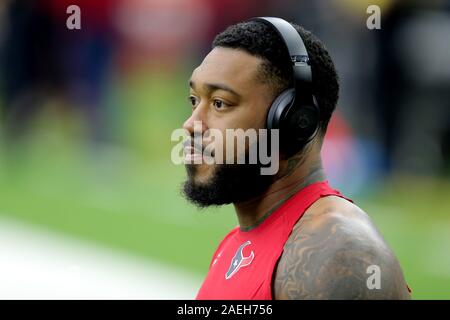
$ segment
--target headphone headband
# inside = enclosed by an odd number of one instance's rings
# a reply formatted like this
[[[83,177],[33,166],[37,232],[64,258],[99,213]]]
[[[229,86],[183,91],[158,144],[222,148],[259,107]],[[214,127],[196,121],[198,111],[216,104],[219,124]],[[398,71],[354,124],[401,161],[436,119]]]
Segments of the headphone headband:
[[[275,17],[256,17],[249,20],[263,23],[276,31],[283,41],[288,51],[290,59],[292,63],[294,80],[303,83],[307,83],[308,87],[312,80],[311,73],[311,68],[309,64],[309,57],[305,46],[301,37],[296,30],[290,23],[283,19]],[[304,86],[305,84],[300,84],[298,85]],[[297,83],[295,86],[298,87]]]

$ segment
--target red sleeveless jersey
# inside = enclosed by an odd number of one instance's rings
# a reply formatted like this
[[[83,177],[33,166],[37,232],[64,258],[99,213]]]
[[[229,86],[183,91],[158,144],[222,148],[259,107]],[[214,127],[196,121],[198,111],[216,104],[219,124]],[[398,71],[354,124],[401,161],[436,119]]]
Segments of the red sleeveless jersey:
[[[294,226],[308,208],[321,197],[333,195],[343,197],[340,192],[331,188],[327,181],[312,184],[302,189],[284,203],[257,227],[249,231],[241,231],[239,227],[234,228],[222,241],[213,256],[208,273],[195,299],[204,300],[228,299],[245,300],[255,299],[260,300],[272,300],[272,280],[276,264],[281,256],[285,244]]]

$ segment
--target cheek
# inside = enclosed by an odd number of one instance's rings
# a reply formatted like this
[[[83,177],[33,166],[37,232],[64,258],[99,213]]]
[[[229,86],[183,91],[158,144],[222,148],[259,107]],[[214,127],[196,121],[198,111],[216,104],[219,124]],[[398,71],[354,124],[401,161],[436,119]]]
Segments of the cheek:
[[[255,92],[249,99],[249,103],[243,108],[241,117],[243,121],[242,125],[247,128],[254,128],[259,129],[266,128],[266,120],[269,109],[273,100],[271,95],[265,90],[258,90],[259,94]]]
[[[269,107],[261,104],[255,103],[244,110],[243,114],[241,116],[241,127],[246,129],[250,128],[261,129],[266,127],[266,122],[267,114]]]
[[[228,122],[227,120],[225,128],[240,128],[244,130],[251,128],[257,129],[266,128],[266,119],[269,107],[270,102],[266,103],[266,99],[255,99],[251,104],[247,104],[239,106],[234,114],[230,118]]]
[[[254,144],[257,143],[259,134],[259,129],[265,128],[265,116],[263,115],[258,117],[247,115],[243,115],[242,119],[234,121],[233,125],[219,132],[221,136],[217,139],[214,139],[214,145],[216,150],[216,156],[224,160],[222,163],[226,163],[227,161],[232,161],[232,163],[236,163],[238,156],[242,156],[249,148],[250,144]],[[217,149],[222,150],[221,154],[217,153]]]

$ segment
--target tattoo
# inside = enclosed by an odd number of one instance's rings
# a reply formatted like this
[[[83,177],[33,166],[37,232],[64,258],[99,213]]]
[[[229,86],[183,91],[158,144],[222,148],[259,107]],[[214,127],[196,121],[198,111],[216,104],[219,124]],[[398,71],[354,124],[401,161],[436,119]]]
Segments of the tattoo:
[[[289,176],[296,168],[304,163],[306,157],[302,156],[298,156],[288,159],[286,170],[282,176]]]
[[[305,215],[296,225],[284,247],[284,252],[277,265],[273,285],[274,299],[408,299],[409,295],[401,269],[392,253],[374,227],[362,218],[341,216],[332,213],[333,209],[329,208],[318,216]],[[368,271],[368,266],[378,265],[380,272],[380,287],[370,289],[368,285],[368,279],[371,275]]]
[[[308,145],[307,145],[304,150],[300,153],[293,156],[287,160],[287,165],[285,170],[279,175],[278,179],[291,175],[299,166],[303,165],[306,160],[306,156],[305,156],[309,151],[310,146]]]

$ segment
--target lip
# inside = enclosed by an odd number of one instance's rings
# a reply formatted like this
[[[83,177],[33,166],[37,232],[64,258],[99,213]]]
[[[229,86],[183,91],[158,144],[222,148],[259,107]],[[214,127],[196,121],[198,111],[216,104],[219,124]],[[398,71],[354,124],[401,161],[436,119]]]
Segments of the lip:
[[[189,164],[198,164],[202,162],[203,158],[202,152],[198,150],[198,149],[191,146],[185,146],[183,150],[185,155],[184,159],[184,163]]]
[[[190,146],[185,146],[183,149],[185,155],[190,155],[195,156],[202,155],[202,151],[194,147]]]
[[[203,149],[203,145],[194,139],[188,139],[190,140],[186,140],[183,144],[184,148],[191,147],[192,147],[197,150],[200,150],[200,153]]]

